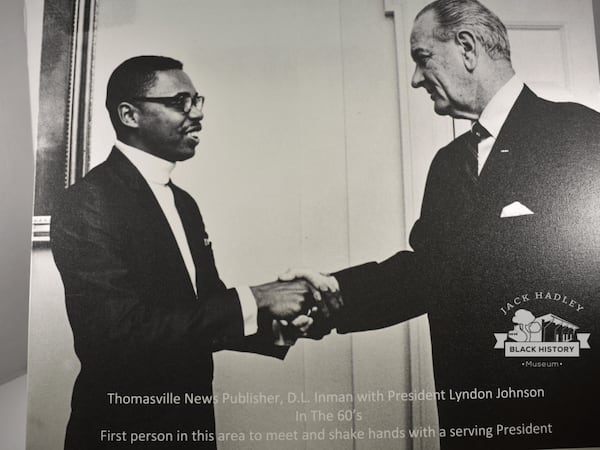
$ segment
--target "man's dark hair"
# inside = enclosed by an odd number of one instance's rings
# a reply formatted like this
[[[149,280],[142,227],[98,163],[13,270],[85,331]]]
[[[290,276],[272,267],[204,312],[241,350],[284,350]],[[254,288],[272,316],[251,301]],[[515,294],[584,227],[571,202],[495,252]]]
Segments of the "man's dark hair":
[[[457,32],[462,28],[467,29],[474,33],[475,37],[483,46],[488,55],[494,60],[503,59],[510,61],[510,46],[506,27],[494,13],[476,0],[436,0],[425,7],[417,14],[417,18],[429,11],[434,12],[438,25],[434,33],[436,38],[442,41],[448,41],[455,38]]]
[[[152,87],[156,79],[156,73],[160,71],[173,70],[182,70],[183,64],[179,61],[169,57],[159,56],[136,56],[125,61],[118,66],[112,73],[107,84],[106,105],[113,126],[118,134],[124,127],[119,118],[117,111],[117,107],[121,102],[129,100],[134,97],[144,96],[148,89]]]

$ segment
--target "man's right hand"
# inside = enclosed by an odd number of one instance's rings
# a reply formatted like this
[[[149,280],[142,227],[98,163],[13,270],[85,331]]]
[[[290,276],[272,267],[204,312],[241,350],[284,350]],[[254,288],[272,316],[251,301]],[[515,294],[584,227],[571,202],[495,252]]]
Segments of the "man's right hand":
[[[312,290],[310,285],[307,281],[299,279],[291,281],[276,281],[256,286],[250,288],[256,300],[257,304],[259,310],[267,311],[276,319],[292,320],[303,313],[305,313],[311,305],[307,303],[307,296],[310,302],[312,295]]]
[[[313,296],[315,300],[322,317],[329,320],[343,307],[343,301],[340,292],[339,283],[333,276],[310,269],[302,268],[297,269],[290,269],[277,277],[281,281],[305,280],[309,283],[313,290]]]

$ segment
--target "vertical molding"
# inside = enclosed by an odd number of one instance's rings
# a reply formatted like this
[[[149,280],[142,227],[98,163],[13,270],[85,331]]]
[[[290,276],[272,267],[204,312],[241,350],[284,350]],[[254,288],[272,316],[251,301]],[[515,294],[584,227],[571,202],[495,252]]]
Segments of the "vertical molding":
[[[67,145],[68,143],[68,185],[72,184],[84,176],[89,167],[89,152],[90,116],[92,97],[92,78],[95,21],[96,17],[96,0],[80,0],[76,2],[73,33],[73,45],[71,65],[71,72],[70,109],[68,117],[69,123]]]
[[[431,392],[435,391],[435,381],[433,375],[433,363],[432,363],[430,330],[427,315],[423,315],[408,322],[408,327],[411,382],[411,388],[413,392],[418,392],[423,390],[427,392]],[[422,426],[426,427],[430,426],[435,429],[439,429],[439,422],[437,414],[437,405],[433,402],[412,402],[412,411],[413,425],[416,429]],[[412,445],[412,450],[438,450],[440,447],[438,436],[434,438],[422,438],[414,439]]]
[[[406,67],[411,67],[412,62],[407,53],[408,46],[407,33],[404,26],[403,0],[384,0],[385,15],[393,20],[394,24],[396,47],[396,61],[398,89],[399,120],[402,163],[403,200],[405,240],[408,243],[408,234],[416,218],[413,213],[415,210],[413,190],[413,160],[411,150],[411,138],[409,117],[408,94],[410,87],[410,81]]]
[[[407,19],[407,0],[384,0],[385,15],[394,21],[397,60],[396,61],[398,90],[400,136],[402,161],[403,204],[404,218],[404,239],[407,244],[409,232],[417,218],[415,213],[417,209],[414,192],[415,180],[413,162],[413,152],[417,146],[413,145],[411,132],[409,104],[410,76],[413,64],[409,54],[409,37],[410,30],[406,27]],[[431,353],[430,330],[427,315],[408,321],[408,337],[405,344],[409,348],[407,365],[410,369],[410,385],[413,392],[435,390]],[[437,429],[438,423],[436,404],[413,402],[411,406],[412,420],[412,427],[431,426]],[[418,438],[410,441],[410,448],[414,450],[434,450],[439,449],[439,438]]]
[[[38,141],[36,153],[35,200],[33,224],[33,242],[49,242],[50,216],[55,202],[61,191],[85,175],[88,169],[91,102],[96,18],[96,0],[55,0],[44,4],[44,21],[40,83],[40,105],[38,125]]]

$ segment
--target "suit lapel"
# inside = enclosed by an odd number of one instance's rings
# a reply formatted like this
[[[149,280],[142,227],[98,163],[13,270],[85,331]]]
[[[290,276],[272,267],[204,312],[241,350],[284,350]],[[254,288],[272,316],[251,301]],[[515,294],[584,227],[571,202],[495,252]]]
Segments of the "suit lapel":
[[[176,208],[180,216],[195,267],[196,271],[196,278],[197,289],[200,290],[200,281],[198,277],[202,269],[202,264],[199,249],[203,248],[204,244],[204,237],[202,224],[194,213],[194,209],[188,206],[183,191],[175,185],[172,185]]]
[[[113,171],[134,195],[137,205],[137,209],[144,219],[136,233],[141,233],[145,236],[146,245],[156,246],[156,252],[165,262],[164,270],[169,273],[168,279],[173,280],[174,289],[182,289],[183,286],[194,299],[196,295],[176,240],[163,211],[146,181],[134,165],[118,149],[114,148],[106,162],[112,166]],[[189,232],[182,218],[186,234]]]
[[[492,215],[500,214],[501,208],[515,200],[515,185],[521,181],[519,173],[531,155],[531,149],[535,148],[534,135],[530,132],[528,124],[534,115],[536,96],[525,86],[508,116],[495,142],[489,157],[480,175],[480,186],[487,203],[486,207]]]

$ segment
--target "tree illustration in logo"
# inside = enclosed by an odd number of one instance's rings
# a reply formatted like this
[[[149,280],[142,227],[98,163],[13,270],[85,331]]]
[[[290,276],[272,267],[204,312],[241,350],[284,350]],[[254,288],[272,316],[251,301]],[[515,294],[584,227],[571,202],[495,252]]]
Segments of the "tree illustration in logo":
[[[515,324],[514,329],[508,332],[508,337],[514,341],[519,342],[531,342],[536,340],[531,337],[540,333],[541,328],[539,323],[535,321],[536,319],[534,315],[530,311],[522,309],[520,309],[515,312],[512,322]]]
[[[547,314],[537,318],[529,311],[524,309],[520,309],[515,312],[512,322],[515,324],[513,330],[508,332],[508,338],[516,342],[570,342],[576,339],[576,331],[579,327],[552,314]]]

